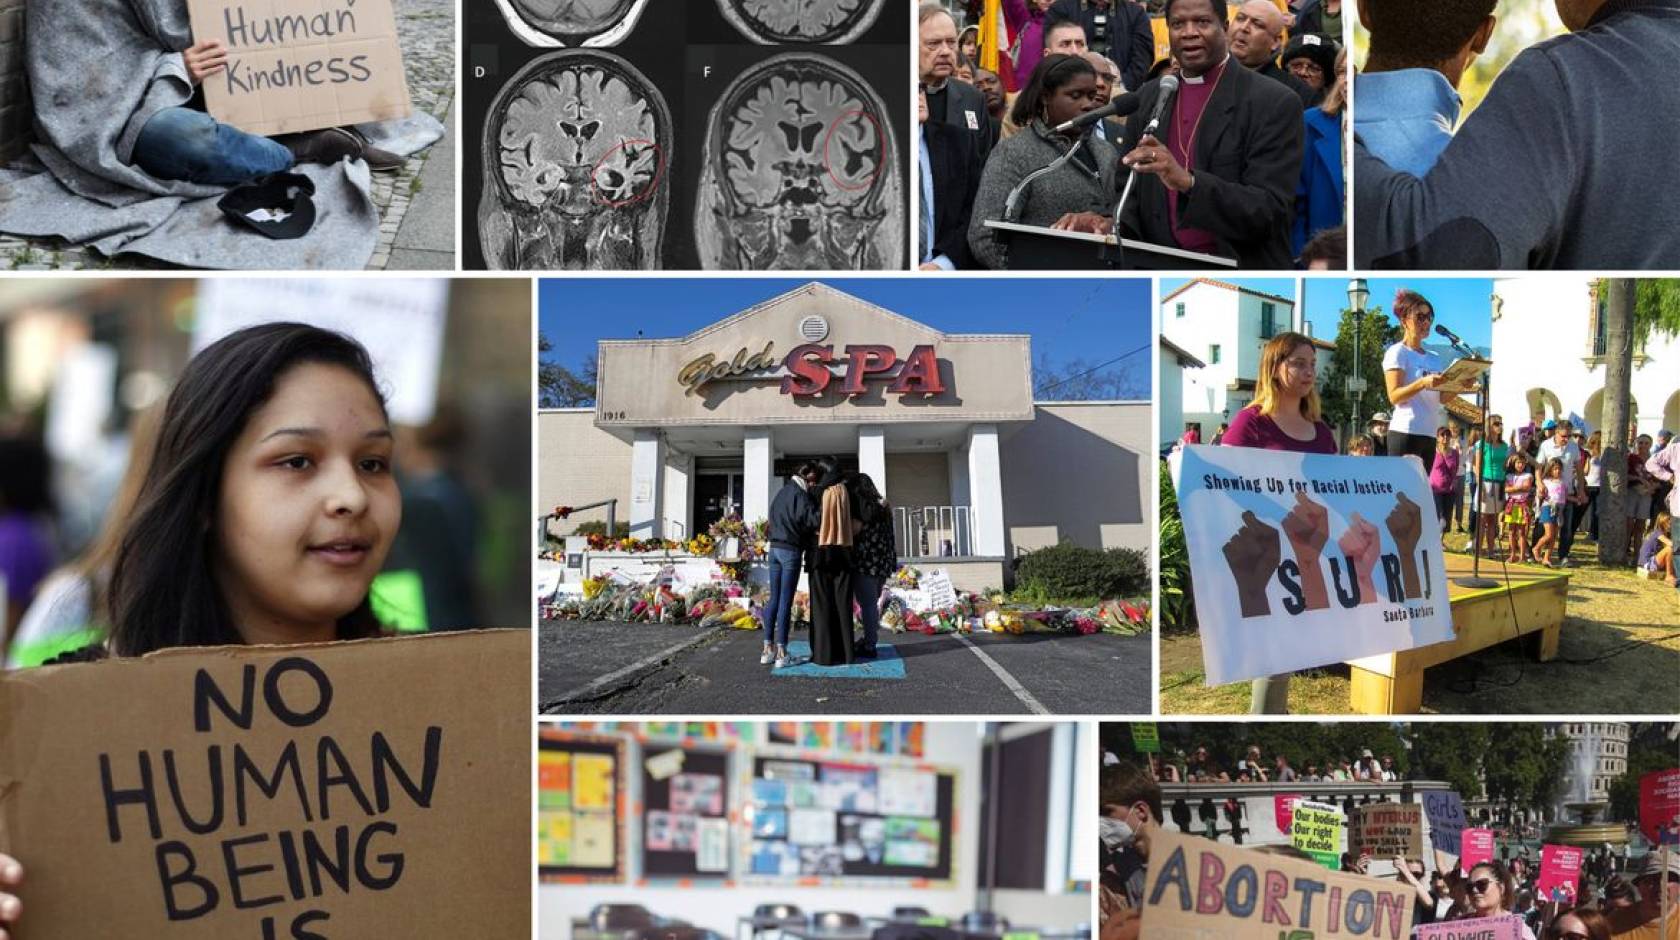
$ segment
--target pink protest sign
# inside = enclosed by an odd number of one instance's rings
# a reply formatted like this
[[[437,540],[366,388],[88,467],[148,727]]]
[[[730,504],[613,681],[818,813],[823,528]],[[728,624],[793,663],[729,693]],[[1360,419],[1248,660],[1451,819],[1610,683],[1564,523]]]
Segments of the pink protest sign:
[[[1584,854],[1582,848],[1547,844],[1542,846],[1541,867],[1537,888],[1542,898],[1572,906],[1574,902]]]
[[[1431,924],[1421,924],[1414,927],[1413,940],[1522,940],[1522,916],[1513,914],[1495,917],[1470,919]]]
[[[1467,828],[1462,832],[1461,869],[1467,871],[1475,865],[1494,858],[1495,840],[1493,830],[1484,828]]]
[[[1670,768],[1645,774],[1640,779],[1639,826],[1646,839],[1655,844],[1680,845],[1680,768]]]
[[[1295,803],[1304,798],[1299,794],[1279,794],[1274,796],[1274,809],[1276,825],[1280,833],[1287,835],[1291,833]]]

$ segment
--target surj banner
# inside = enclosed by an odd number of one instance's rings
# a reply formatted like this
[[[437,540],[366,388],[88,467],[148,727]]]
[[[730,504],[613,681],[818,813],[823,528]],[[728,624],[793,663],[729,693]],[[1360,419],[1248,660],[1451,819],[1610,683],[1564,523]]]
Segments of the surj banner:
[[[1414,460],[1321,455],[1221,446],[1189,445],[1173,457],[1172,468],[1191,566],[1207,684],[1216,685],[1447,641],[1453,634],[1439,530],[1429,484]]]

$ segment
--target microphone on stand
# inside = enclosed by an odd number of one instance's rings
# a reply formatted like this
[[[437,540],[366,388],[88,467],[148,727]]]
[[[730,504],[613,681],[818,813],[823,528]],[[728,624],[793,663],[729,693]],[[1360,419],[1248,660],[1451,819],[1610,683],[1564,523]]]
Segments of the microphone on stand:
[[[1137,93],[1125,93],[1113,99],[1107,104],[1053,127],[1054,132],[1060,133],[1094,124],[1109,117],[1127,116],[1135,112],[1140,107],[1140,100]]]
[[[1166,113],[1179,88],[1180,82],[1178,76],[1169,74],[1162,77],[1159,82],[1159,92],[1148,123],[1140,136],[1148,136],[1156,133],[1162,118]],[[1120,198],[1115,207],[1112,218],[1113,232],[1118,244],[1123,208],[1137,179],[1137,171],[1134,166],[1128,176]]]
[[[1478,354],[1462,340],[1459,336],[1444,325],[1438,324],[1434,328],[1435,332],[1449,340],[1455,349],[1467,356],[1474,358],[1479,358]]]

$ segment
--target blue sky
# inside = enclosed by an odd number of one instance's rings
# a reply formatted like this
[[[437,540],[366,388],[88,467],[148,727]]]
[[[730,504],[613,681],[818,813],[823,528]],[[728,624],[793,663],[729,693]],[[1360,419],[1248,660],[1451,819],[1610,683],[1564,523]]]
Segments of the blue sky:
[[[1438,324],[1446,325],[1472,346],[1488,348],[1491,344],[1490,298],[1492,293],[1492,280],[1487,278],[1367,278],[1370,294],[1368,306],[1390,310],[1395,291],[1404,287],[1418,292],[1430,300],[1435,309]],[[1307,278],[1305,316],[1314,323],[1315,334],[1333,340],[1340,311],[1347,306],[1347,277]],[[1294,279],[1230,278],[1225,280],[1256,290],[1288,297],[1294,296]],[[1186,282],[1186,278],[1162,278],[1162,296]],[[1437,338],[1431,341],[1445,344],[1445,339]]]
[[[1029,332],[1035,359],[1046,354],[1054,364],[1079,359],[1093,365],[1142,347],[1142,351],[1117,366],[1150,368],[1150,284],[1147,279],[931,278],[818,278],[823,283],[946,332]],[[684,278],[604,279],[544,279],[539,286],[539,329],[554,347],[543,359],[575,368],[594,350],[597,339],[678,337],[801,285],[813,279]]]

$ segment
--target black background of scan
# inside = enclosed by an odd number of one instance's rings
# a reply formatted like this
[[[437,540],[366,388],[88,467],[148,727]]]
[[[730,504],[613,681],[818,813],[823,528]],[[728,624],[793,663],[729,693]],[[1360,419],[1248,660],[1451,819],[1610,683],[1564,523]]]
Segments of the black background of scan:
[[[847,45],[759,45],[748,42],[723,16],[713,0],[650,0],[635,28],[619,45],[601,49],[630,61],[664,96],[673,118],[675,141],[671,197],[665,224],[660,269],[697,270],[700,266],[694,239],[694,215],[708,113],[729,83],[751,65],[788,52],[806,51],[829,57],[855,70],[884,102],[897,144],[904,223],[901,244],[908,244],[909,188],[907,81],[909,46],[908,17],[890,0],[867,32]],[[530,47],[512,33],[493,0],[463,4],[462,191],[463,264],[466,269],[486,268],[478,233],[478,214],[483,185],[483,127],[491,105],[504,83],[533,59],[556,50]],[[901,255],[888,261],[888,268],[903,268]],[[713,65],[711,77],[701,78],[701,67]],[[478,78],[475,68],[486,65],[486,75]]]

